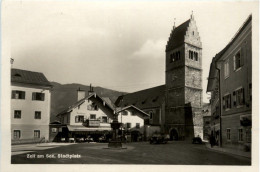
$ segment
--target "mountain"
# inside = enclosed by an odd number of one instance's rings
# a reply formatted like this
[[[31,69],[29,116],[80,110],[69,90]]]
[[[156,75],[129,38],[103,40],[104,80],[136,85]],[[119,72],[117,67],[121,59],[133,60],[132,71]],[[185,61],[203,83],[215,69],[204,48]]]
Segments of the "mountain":
[[[51,117],[50,121],[52,122],[56,120],[56,115],[66,108],[78,101],[77,100],[77,91],[79,88],[86,91],[86,95],[88,95],[89,87],[89,86],[84,85],[75,83],[69,84],[63,84],[65,85],[56,82],[52,82],[50,83],[54,86],[53,87],[51,91]],[[100,87],[93,87],[94,92],[95,92],[102,97],[108,97],[113,101],[111,102],[115,102],[119,95],[126,94],[126,93]]]

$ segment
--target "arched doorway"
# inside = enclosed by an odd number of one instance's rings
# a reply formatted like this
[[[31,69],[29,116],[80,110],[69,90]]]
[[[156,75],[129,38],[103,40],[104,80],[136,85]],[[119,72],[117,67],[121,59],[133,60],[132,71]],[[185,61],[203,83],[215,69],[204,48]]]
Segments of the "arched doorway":
[[[178,140],[178,133],[176,129],[172,129],[170,132],[170,140]]]

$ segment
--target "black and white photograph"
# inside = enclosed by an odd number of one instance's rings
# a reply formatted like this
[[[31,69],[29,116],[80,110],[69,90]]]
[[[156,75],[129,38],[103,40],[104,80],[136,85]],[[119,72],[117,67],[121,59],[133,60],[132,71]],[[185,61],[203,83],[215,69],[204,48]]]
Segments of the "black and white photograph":
[[[2,1],[1,10],[1,171],[53,171],[93,170],[98,171],[184,171],[220,171],[255,171],[259,171],[259,115],[258,111],[259,22],[259,1],[99,1],[60,1]]]

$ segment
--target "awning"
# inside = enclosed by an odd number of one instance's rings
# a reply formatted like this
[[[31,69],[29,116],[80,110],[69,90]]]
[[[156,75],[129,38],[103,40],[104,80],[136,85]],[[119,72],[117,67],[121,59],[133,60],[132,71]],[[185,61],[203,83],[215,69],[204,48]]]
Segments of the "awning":
[[[111,127],[97,127],[99,128],[95,127],[96,128],[92,127],[91,128],[89,127],[79,126],[67,125],[68,130],[71,131],[110,131],[112,130]]]

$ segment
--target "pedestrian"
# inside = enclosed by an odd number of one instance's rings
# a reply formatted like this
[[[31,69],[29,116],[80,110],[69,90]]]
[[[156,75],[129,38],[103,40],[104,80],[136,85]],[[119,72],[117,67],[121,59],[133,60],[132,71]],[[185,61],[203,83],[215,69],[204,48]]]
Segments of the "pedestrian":
[[[214,144],[214,140],[215,140],[213,135],[211,135],[210,138],[210,142],[211,148],[212,148]]]
[[[125,143],[127,143],[127,135],[125,135]]]

